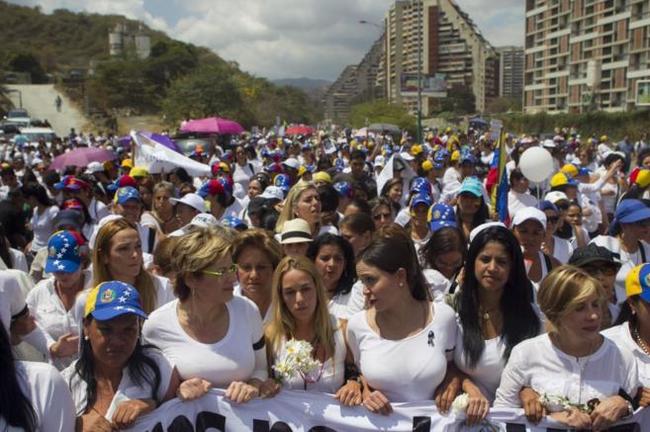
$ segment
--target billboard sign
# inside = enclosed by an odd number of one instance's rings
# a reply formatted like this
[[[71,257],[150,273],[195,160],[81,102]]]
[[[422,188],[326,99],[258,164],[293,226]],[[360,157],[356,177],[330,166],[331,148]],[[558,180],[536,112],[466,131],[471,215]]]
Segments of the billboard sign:
[[[637,106],[650,106],[650,81],[638,81],[636,84],[636,89],[635,100]]]
[[[424,75],[421,76],[421,87],[422,95],[425,96],[437,98],[443,98],[447,96],[447,87],[446,76],[443,74],[436,74],[432,76]],[[417,96],[418,90],[418,74],[401,74],[401,96]]]

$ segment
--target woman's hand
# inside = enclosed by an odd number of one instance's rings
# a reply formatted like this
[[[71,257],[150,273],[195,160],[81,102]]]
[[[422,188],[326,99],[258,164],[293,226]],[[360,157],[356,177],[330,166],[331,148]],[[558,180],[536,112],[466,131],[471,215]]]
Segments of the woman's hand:
[[[486,417],[489,411],[490,404],[487,398],[477,389],[468,391],[469,401],[466,411],[466,423],[470,426],[476,425],[482,422]]]
[[[225,394],[226,398],[227,398],[236,403],[244,403],[249,401],[254,398],[258,397],[260,393],[259,389],[253,385],[244,382],[238,381],[233,381],[228,387]]]
[[[112,417],[113,424],[119,429],[126,429],[133,425],[137,419],[137,418],[154,410],[156,406],[153,400],[132,399],[121,403],[118,405],[116,410]]]
[[[609,427],[613,423],[630,414],[628,402],[620,396],[616,395],[607,398],[600,402],[592,412],[591,415],[592,427],[596,430],[603,430]]]
[[[378,413],[382,415],[388,415],[392,412],[392,408],[386,396],[382,393],[378,391],[369,391],[364,395],[363,404],[368,410],[374,413]]]
[[[188,401],[195,400],[199,398],[208,393],[212,386],[210,382],[200,378],[196,377],[183,381],[179,386],[177,392],[177,397],[182,401]]]
[[[461,378],[456,375],[448,373],[445,379],[438,387],[434,395],[434,398],[438,411],[444,414],[448,412],[454,400],[461,390]]]
[[[58,358],[71,356],[77,353],[79,348],[79,335],[71,333],[67,333],[58,338],[58,339],[50,348],[50,355],[54,358]]]
[[[566,425],[578,430],[585,429],[592,429],[592,424],[591,417],[586,413],[574,408],[570,409],[572,410],[557,412],[551,414],[548,416]]]
[[[348,380],[344,385],[339,388],[334,397],[342,404],[345,406],[356,406],[362,404],[362,385],[358,381],[354,380]]]
[[[520,391],[519,395],[525,415],[530,423],[538,424],[546,414],[544,406],[540,402],[538,393],[529,387],[525,387]]]
[[[641,387],[638,392],[639,398],[639,404],[641,407],[645,407],[650,406],[650,388],[646,387]]]
[[[93,409],[88,413],[82,416],[77,418],[77,422],[76,429],[77,432],[110,432],[117,431],[117,428],[111,423],[103,416]]]
[[[269,378],[260,384],[259,389],[259,393],[261,398],[270,398],[276,395],[281,390],[282,386],[278,382],[271,378]]]

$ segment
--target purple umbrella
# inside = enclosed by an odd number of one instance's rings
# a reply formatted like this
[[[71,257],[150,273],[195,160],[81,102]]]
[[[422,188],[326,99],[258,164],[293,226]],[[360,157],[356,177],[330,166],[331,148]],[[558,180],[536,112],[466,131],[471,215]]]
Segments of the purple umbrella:
[[[94,161],[103,162],[115,159],[115,154],[111,151],[100,148],[86,147],[80,147],[58,156],[54,158],[50,166],[51,169],[62,170],[68,166],[72,166],[83,167]]]
[[[190,120],[181,126],[181,131],[186,132],[192,132],[213,133],[225,135],[228,134],[234,135],[242,133],[244,129],[241,125],[234,121],[216,117],[204,118],[206,119]]]

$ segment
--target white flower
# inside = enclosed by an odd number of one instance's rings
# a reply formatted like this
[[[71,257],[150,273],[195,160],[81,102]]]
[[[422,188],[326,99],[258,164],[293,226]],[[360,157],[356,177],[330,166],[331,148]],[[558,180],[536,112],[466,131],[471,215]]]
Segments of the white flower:
[[[321,362],[312,357],[313,348],[309,342],[292,339],[286,343],[285,352],[277,361],[273,368],[281,381],[288,381],[292,376],[298,375],[308,382],[315,382],[319,378],[314,378],[315,373],[318,373],[321,367]]]
[[[469,395],[466,393],[462,393],[456,397],[452,403],[452,411],[456,414],[461,413],[465,413],[467,408],[469,404]]]

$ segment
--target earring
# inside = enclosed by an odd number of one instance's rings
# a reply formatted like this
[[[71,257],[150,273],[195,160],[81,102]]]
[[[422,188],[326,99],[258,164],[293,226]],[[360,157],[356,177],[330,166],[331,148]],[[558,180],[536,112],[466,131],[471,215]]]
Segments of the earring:
[[[84,336],[84,340],[87,341],[89,340],[89,338],[86,334],[86,336]]]
[[[404,285],[401,281],[399,285],[401,287],[403,287]]]

